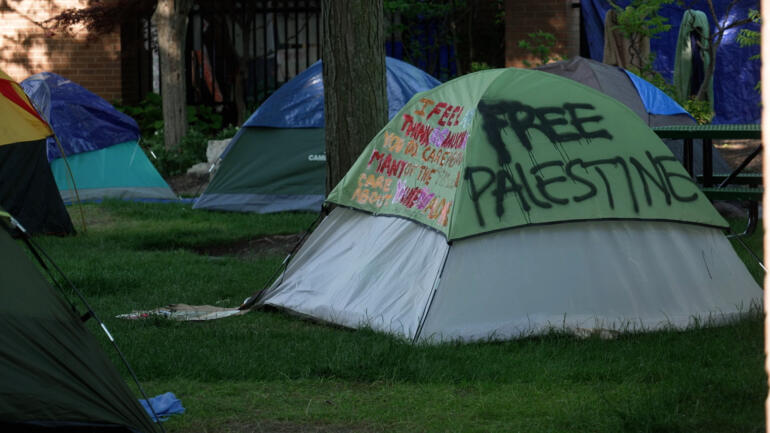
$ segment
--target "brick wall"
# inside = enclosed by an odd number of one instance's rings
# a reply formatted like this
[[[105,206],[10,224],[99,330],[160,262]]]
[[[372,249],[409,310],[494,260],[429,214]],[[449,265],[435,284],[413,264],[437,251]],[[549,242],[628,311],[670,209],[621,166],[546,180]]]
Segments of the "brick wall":
[[[87,39],[87,31],[81,27],[73,28],[72,35],[54,34],[46,29],[45,21],[65,9],[87,6],[88,0],[15,0],[13,1],[0,1],[4,7],[0,7],[0,68],[16,80],[20,81],[33,74],[44,71],[54,72],[72,80],[110,101],[121,98],[120,31],[92,40]]]
[[[505,32],[505,54],[506,66],[523,67],[525,59],[535,66],[538,60],[525,50],[518,47],[519,40],[528,39],[528,34],[540,31],[548,32],[556,36],[556,44],[552,49],[552,55],[562,57],[571,57],[579,55],[580,50],[579,13],[579,0],[505,0],[506,27]]]

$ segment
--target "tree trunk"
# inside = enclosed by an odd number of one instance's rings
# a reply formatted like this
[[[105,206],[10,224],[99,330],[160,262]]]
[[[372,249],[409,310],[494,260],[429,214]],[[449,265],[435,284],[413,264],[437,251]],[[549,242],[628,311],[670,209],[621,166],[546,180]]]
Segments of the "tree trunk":
[[[164,141],[166,149],[175,149],[187,130],[186,105],[185,57],[184,59],[186,32],[189,12],[192,6],[193,0],[159,0],[153,17],[157,28],[160,67],[162,106],[164,125]]]
[[[322,0],[321,5],[323,32],[322,60],[324,89],[325,133],[327,168],[326,190],[327,194],[344,176],[368,143],[387,122],[387,103],[384,37],[384,13],[382,0]]]

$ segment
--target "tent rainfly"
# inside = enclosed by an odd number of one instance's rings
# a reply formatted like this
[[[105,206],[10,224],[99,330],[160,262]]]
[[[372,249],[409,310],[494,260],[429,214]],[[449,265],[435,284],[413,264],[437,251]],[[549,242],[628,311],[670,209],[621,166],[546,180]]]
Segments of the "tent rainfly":
[[[49,122],[60,141],[67,161],[63,160],[60,150],[53,138],[49,138],[47,144],[47,155],[59,190],[64,201],[70,203],[79,198],[83,200],[98,200],[106,198],[117,198],[135,200],[176,200],[176,196],[146,156],[138,144],[140,136],[138,126],[132,118],[116,109],[104,99],[68,79],[49,72],[43,72],[27,78],[21,84],[40,112]],[[77,191],[77,197],[67,170],[66,163],[70,166]]]
[[[6,230],[7,224],[0,219],[0,327],[3,331],[0,335],[0,432],[102,432],[151,433],[157,431],[144,410],[102,350],[99,343],[87,329],[73,307],[50,284]],[[6,213],[0,209],[0,216]]]
[[[662,141],[631,109],[614,99],[574,81],[543,72],[511,68],[483,71],[463,76],[414,97],[371,141],[352,168],[327,198],[338,206],[321,222],[273,284],[247,301],[245,305],[272,306],[348,327],[367,326],[418,341],[508,339],[562,329],[575,332],[649,330],[687,327],[695,320],[732,318],[761,300],[761,291],[721,231],[728,226]]]
[[[20,86],[5,73],[0,70],[0,205],[13,214],[17,220],[29,233],[70,234],[74,232],[70,218],[59,194],[50,168],[45,158],[45,139],[53,134],[50,127],[34,108]]]
[[[571,59],[545,64],[534,69],[568,78],[600,91],[618,100],[631,109],[651,127],[678,125],[696,125],[695,121],[690,114],[664,92],[642,78],[625,69],[581,57],[576,57]],[[728,173],[732,171],[719,152],[712,152],[712,166],[715,173]],[[684,161],[684,152],[681,140],[663,140],[679,161]],[[693,146],[693,168],[698,175],[702,170],[702,145]]]
[[[254,112],[229,144],[210,184],[193,206],[197,209],[267,213],[291,210],[320,211],[325,195],[326,161],[325,157],[322,65],[320,60],[283,85]],[[432,88],[441,83],[421,70],[407,63],[388,57],[386,61],[389,119],[416,93]]]

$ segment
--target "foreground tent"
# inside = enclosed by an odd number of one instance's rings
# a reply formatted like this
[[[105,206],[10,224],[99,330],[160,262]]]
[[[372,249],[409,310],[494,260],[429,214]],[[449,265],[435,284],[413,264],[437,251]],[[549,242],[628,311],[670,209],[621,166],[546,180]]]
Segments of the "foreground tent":
[[[695,120],[675,101],[655,86],[631,72],[624,69],[581,57],[576,57],[571,59],[547,64],[535,69],[574,80],[615,98],[632,110],[651,127],[678,125],[696,125]],[[712,166],[715,173],[728,173],[732,171],[727,163],[718,152],[712,152]],[[698,175],[702,170],[702,145],[693,146],[693,168]],[[680,161],[684,161],[684,152],[681,140],[675,141],[665,141],[669,148]]]
[[[17,83],[0,70],[0,205],[12,213],[23,227],[30,233],[69,234],[74,232],[70,218],[58,192],[49,166],[45,157],[45,139],[53,134],[46,122],[41,118]]]
[[[322,65],[319,61],[281,87],[262,104],[245,123],[223,154],[221,163],[212,181],[195,204],[193,208],[267,213],[291,210],[319,211],[324,200],[326,168],[324,128]],[[435,87],[439,82],[428,74],[409,64],[392,58],[386,58],[389,117],[393,116],[415,93]]]
[[[61,151],[52,137],[47,144],[47,156],[64,202],[74,202],[77,198],[65,164],[69,163],[79,198],[83,200],[96,200],[105,198],[174,200],[176,196],[148,159],[138,144],[140,136],[138,126],[133,119],[117,110],[105,100],[77,84],[54,73],[43,72],[25,79],[21,84],[38,109],[49,122],[60,141],[67,160],[62,159]]]
[[[156,431],[145,412],[101,349],[99,343],[88,331],[72,307],[48,282],[6,231],[6,224],[0,221],[0,327],[3,331],[0,335],[0,430],[32,432],[152,432]]]
[[[719,320],[737,315],[761,299],[761,291],[721,232],[727,225],[664,144],[635,113],[621,103],[581,84],[548,73],[510,68],[477,72],[456,79],[412,99],[371,142],[327,200],[338,205],[309,237],[273,285],[246,302],[245,306],[275,306],[306,316],[350,327],[368,326],[417,341],[478,340],[516,337],[549,331],[646,330],[688,326],[695,318]]]

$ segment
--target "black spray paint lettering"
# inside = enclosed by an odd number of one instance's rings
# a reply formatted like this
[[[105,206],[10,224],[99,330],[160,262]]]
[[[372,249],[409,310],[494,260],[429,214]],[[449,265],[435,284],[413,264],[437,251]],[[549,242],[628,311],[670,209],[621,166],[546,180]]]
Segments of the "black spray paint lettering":
[[[497,170],[482,166],[467,166],[463,177],[468,181],[470,197],[474,205],[479,225],[486,226],[480,200],[487,192],[493,196],[495,205],[494,212],[498,219],[505,214],[505,199],[513,192],[523,212],[528,212],[534,207],[546,209],[556,206],[567,206],[570,202],[579,203],[587,200],[604,198],[609,208],[614,210],[616,205],[615,195],[619,187],[627,190],[633,212],[640,213],[640,205],[638,197],[640,188],[644,197],[647,208],[656,206],[656,196],[668,207],[674,202],[689,202],[697,199],[697,193],[683,195],[680,189],[681,183],[692,187],[694,183],[688,176],[667,170],[665,164],[672,163],[675,168],[678,161],[672,156],[654,156],[647,150],[644,161],[632,156],[627,160],[622,157],[609,158],[587,161],[576,159],[566,162],[559,160],[553,160],[538,164],[526,172],[520,163],[513,163],[513,171],[503,167]],[[552,186],[566,182],[572,182],[581,186],[583,190],[575,193],[570,197],[561,197],[556,194]],[[609,170],[619,171],[622,182],[612,183],[607,174]],[[594,180],[585,176],[593,172],[602,180],[597,184]]]
[[[603,116],[595,114],[595,106],[585,103],[566,103],[559,107],[544,107],[536,108],[517,101],[488,102],[482,101],[478,103],[478,109],[483,118],[483,127],[489,142],[497,152],[499,165],[508,165],[511,161],[511,157],[502,138],[502,129],[509,126],[527,151],[532,151],[532,144],[529,131],[533,129],[540,131],[552,143],[562,143],[601,138],[610,140],[614,137],[606,130],[595,126],[591,129],[590,124],[598,124],[603,120]]]

